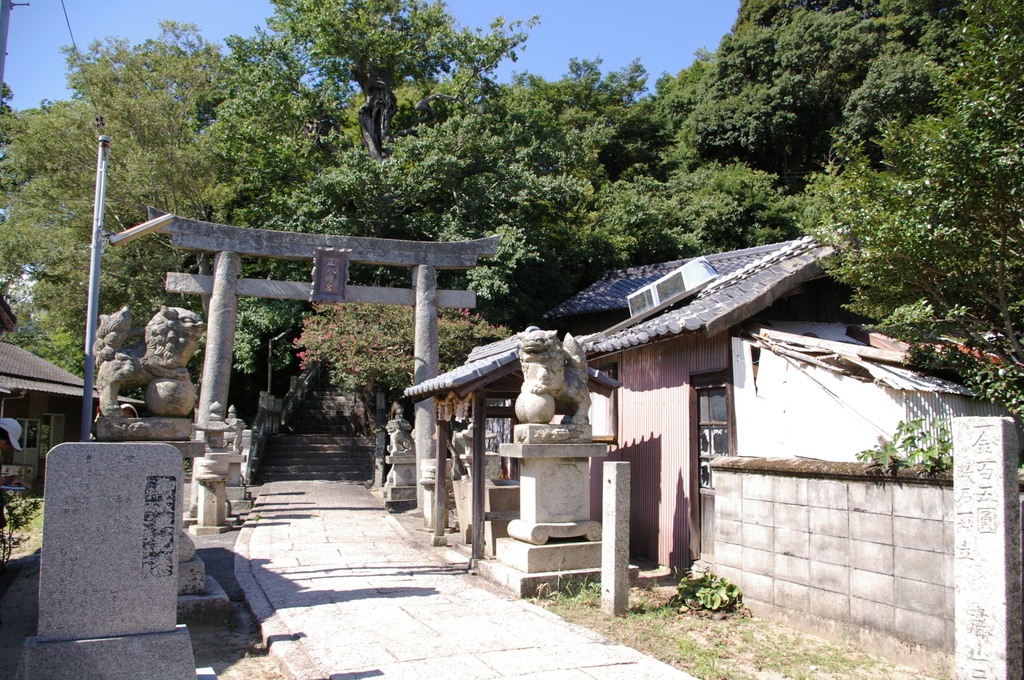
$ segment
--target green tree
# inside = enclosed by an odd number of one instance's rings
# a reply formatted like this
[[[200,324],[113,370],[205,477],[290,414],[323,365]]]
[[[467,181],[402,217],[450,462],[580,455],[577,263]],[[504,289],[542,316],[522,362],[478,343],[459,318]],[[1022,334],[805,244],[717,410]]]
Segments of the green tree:
[[[364,100],[358,111],[361,142],[373,159],[381,160],[389,154],[386,146],[393,138],[392,121],[399,109],[395,89],[407,81],[426,83],[445,76],[444,89],[419,100],[415,107],[426,121],[434,116],[430,103],[438,97],[467,103],[492,84],[488,77],[503,58],[515,58],[515,51],[526,39],[518,21],[506,26],[501,18],[494,21],[488,34],[467,29],[457,30],[443,2],[423,2],[419,0],[353,0],[324,2],[320,0],[275,0],[276,13],[269,26],[292,37],[303,46],[316,77],[329,80],[338,91],[345,91],[353,81],[358,85]]]
[[[838,251],[828,264],[836,276],[855,287],[854,309],[881,320],[889,331],[921,347],[932,359],[957,370],[980,394],[997,399],[1018,414],[1024,413],[1024,365],[1020,334],[1024,331],[1024,206],[1020,192],[1024,179],[1020,149],[1024,147],[1024,99],[1020,87],[1024,73],[1024,9],[1010,0],[969,3],[961,66],[954,69],[939,102],[940,112],[903,125],[892,124],[882,140],[885,168],[876,170],[862,150],[853,149],[848,162],[819,183],[816,190],[824,200],[814,233]]]
[[[831,0],[792,2],[785,0],[744,0],[732,32],[723,38],[704,83],[707,89],[686,120],[691,133],[684,139],[702,161],[717,161],[725,165],[738,160],[756,169],[779,175],[792,190],[800,190],[807,175],[822,170],[830,157],[834,130],[846,138],[867,141],[878,135],[879,125],[892,116],[910,117],[930,112],[937,79],[950,56],[959,26],[959,0]]]
[[[215,162],[204,131],[212,121],[219,94],[217,82],[221,60],[219,48],[204,41],[194,26],[163,23],[161,37],[133,46],[122,39],[93,44],[84,55],[68,51],[69,83],[74,93],[73,100],[45,103],[41,108],[15,112],[11,136],[1,164],[6,192],[6,220],[0,230],[0,251],[13,254],[0,273],[0,290],[18,304],[19,318],[45,335],[83,337],[97,149],[95,115],[102,114],[105,124],[101,131],[111,139],[105,222],[107,231],[117,232],[146,220],[147,205],[199,220],[210,217],[206,192],[215,177]],[[189,259],[155,236],[123,247],[105,249],[101,281],[101,312],[111,312],[126,304],[138,315],[150,314],[162,303],[186,304],[163,291],[164,272],[183,269]],[[65,367],[80,370],[80,356],[54,356]]]
[[[702,254],[732,250],[767,244],[800,237],[799,223],[804,200],[802,196],[790,196],[783,191],[774,175],[736,163],[724,166],[709,162],[690,172],[676,171],[671,182],[679,203],[677,239]]]

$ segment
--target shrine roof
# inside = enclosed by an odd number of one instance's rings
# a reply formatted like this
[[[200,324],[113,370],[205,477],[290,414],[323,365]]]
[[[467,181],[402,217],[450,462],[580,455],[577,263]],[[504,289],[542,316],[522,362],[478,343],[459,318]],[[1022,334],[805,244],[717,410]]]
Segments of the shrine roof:
[[[757,258],[728,274],[714,280],[687,303],[613,332],[596,333],[581,339],[589,354],[604,354],[651,342],[661,337],[702,330],[708,335],[713,335],[753,316],[801,284],[825,273],[818,261],[832,251],[820,246],[808,236],[800,239],[765,247]]]
[[[544,314],[544,318],[558,318],[590,313],[620,310],[628,310],[627,297],[647,285],[697,258],[691,258],[607,272],[604,277]],[[716,270],[720,276],[727,276],[764,257],[780,250],[795,242],[791,241],[703,256]]]
[[[506,339],[475,348],[471,353],[465,364],[436,377],[406,389],[406,396],[419,400],[451,392],[461,393],[474,387],[483,388],[495,380],[521,370],[518,353],[519,342],[517,335]],[[592,391],[605,393],[620,386],[619,382],[592,368],[588,368],[588,382]]]

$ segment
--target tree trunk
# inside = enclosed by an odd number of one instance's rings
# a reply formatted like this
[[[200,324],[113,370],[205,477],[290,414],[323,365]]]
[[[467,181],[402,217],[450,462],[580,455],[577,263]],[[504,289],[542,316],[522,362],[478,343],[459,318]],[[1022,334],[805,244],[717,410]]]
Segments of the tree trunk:
[[[380,162],[389,154],[384,144],[391,139],[391,121],[397,110],[397,100],[391,88],[392,82],[391,73],[375,70],[365,73],[356,73],[356,78],[365,97],[365,101],[358,111],[362,143],[367,149],[371,157]]]

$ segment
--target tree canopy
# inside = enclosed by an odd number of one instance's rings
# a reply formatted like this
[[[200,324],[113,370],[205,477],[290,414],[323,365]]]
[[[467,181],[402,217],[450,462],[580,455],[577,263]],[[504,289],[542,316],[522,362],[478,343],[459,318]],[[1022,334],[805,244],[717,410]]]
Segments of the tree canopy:
[[[215,177],[216,160],[205,132],[221,98],[218,80],[222,58],[219,48],[204,41],[194,26],[163,23],[161,37],[134,46],[121,39],[94,43],[84,54],[67,50],[68,82],[74,93],[72,100],[52,102],[11,115],[11,142],[5,146],[2,164],[8,206],[0,235],[0,290],[19,305],[19,316],[27,326],[52,340],[60,338],[59,346],[34,347],[46,356],[72,368],[80,366],[97,158],[97,134],[105,134],[113,140],[109,163],[105,219],[107,231],[116,232],[145,220],[147,205],[197,219],[210,218],[206,195]],[[189,260],[158,239],[149,239],[106,252],[100,285],[104,313],[126,305],[146,315],[172,300],[161,285],[164,272],[182,269]],[[41,336],[30,334],[11,338],[27,342]],[[102,116],[104,127],[96,128],[96,116]]]
[[[960,65],[949,73],[935,114],[888,126],[882,139],[883,167],[875,167],[862,147],[850,147],[848,161],[818,183],[817,191],[824,199],[816,235],[839,250],[831,265],[833,273],[856,288],[856,309],[881,320],[890,331],[922,347],[936,364],[956,369],[978,391],[1002,402],[1019,415],[1024,409],[1024,354],[1020,345],[1024,324],[1024,206],[1020,192],[1024,179],[1020,150],[1024,145],[1024,99],[1019,88],[1024,70],[1024,10],[1010,0],[970,3]]]
[[[19,315],[51,339],[80,337],[95,156],[94,116],[101,111],[112,139],[108,223],[113,231],[141,222],[148,204],[177,214],[250,228],[437,241],[500,236],[498,255],[469,272],[441,272],[440,286],[476,290],[482,319],[517,331],[610,270],[795,238],[821,220],[820,236],[842,244],[864,219],[940,223],[914,201],[947,186],[972,194],[971,211],[956,206],[950,234],[983,213],[991,225],[1006,224],[1005,198],[982,168],[996,163],[1005,187],[1019,186],[1008,149],[1015,148],[1012,80],[1001,71],[1016,63],[1007,46],[981,49],[979,16],[1013,7],[1004,1],[977,7],[954,0],[742,0],[735,24],[714,52],[700,51],[689,65],[650,87],[641,62],[605,73],[599,60],[573,59],[557,81],[519,72],[508,84],[495,82],[495,67],[524,48],[530,24],[498,18],[486,30],[459,28],[442,3],[417,0],[276,0],[266,27],[247,37],[231,36],[223,48],[205,42],[195,27],[167,24],[161,37],[138,45],[110,39],[68,59],[73,99],[0,116],[10,130],[0,162],[7,207],[0,235],[0,292],[19,303]],[[201,264],[153,237],[105,255],[101,312],[127,304],[143,310],[172,299],[162,290],[164,271],[197,271]],[[235,355],[239,371],[260,372],[273,338],[298,335],[298,320],[313,313],[304,303],[251,300],[244,304]],[[848,273],[835,271],[855,285],[889,291],[890,301],[864,292],[857,304],[880,317],[914,309],[912,295],[896,294],[898,279]],[[245,260],[246,277],[304,280],[309,264]],[[353,265],[350,280],[361,285],[410,285],[409,270]],[[896,191],[891,182],[907,182],[904,205],[855,203]],[[910,258],[928,254],[916,240],[877,242]],[[286,342],[275,341],[275,369],[289,360]],[[952,187],[958,162],[971,181]],[[814,180],[830,166],[843,167],[843,174]],[[1010,287],[1005,306],[1014,315],[1016,297]],[[950,297],[950,310],[966,306],[961,297]],[[992,95],[1002,108],[980,110]],[[916,186],[915,172],[932,182]]]
[[[417,0],[351,0],[325,3],[318,0],[275,0],[276,12],[269,25],[291,39],[304,51],[315,77],[337,92],[345,92],[353,81],[357,83],[364,100],[357,112],[361,142],[373,159],[381,160],[389,154],[386,146],[393,138],[391,123],[399,108],[395,90],[406,83],[433,83],[443,76],[446,81],[442,89],[419,100],[414,108],[427,120],[434,116],[430,101],[437,97],[469,104],[494,83],[488,78],[503,58],[515,59],[515,49],[525,41],[526,34],[519,31],[520,21],[507,26],[501,17],[493,21],[488,34],[468,29],[456,30],[443,2],[428,3]]]

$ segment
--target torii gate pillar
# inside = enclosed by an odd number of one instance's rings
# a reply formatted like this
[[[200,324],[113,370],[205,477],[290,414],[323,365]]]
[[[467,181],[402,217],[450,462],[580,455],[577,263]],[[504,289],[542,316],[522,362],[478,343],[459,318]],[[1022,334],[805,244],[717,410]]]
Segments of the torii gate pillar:
[[[419,384],[439,375],[438,323],[438,309],[435,267],[428,265],[419,265],[414,268],[413,276],[415,292],[414,323],[414,383]],[[432,498],[427,498],[425,487],[420,483],[424,460],[434,460],[434,440],[436,432],[436,420],[433,397],[415,404],[414,432],[417,461],[417,506],[423,510],[427,524],[432,526]],[[438,478],[445,478],[438,474]]]
[[[226,251],[216,253],[213,275],[213,288],[209,303],[206,350],[205,351],[197,421],[201,423],[210,420],[211,405],[218,402],[222,408],[222,415],[226,414],[237,316],[238,300],[236,285],[241,270],[241,259],[238,253]]]

